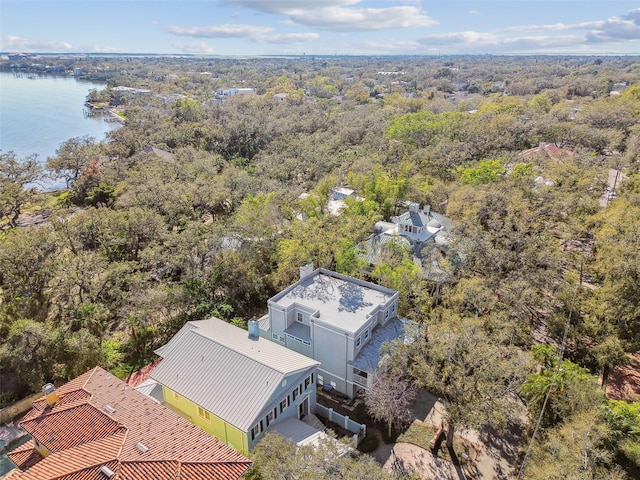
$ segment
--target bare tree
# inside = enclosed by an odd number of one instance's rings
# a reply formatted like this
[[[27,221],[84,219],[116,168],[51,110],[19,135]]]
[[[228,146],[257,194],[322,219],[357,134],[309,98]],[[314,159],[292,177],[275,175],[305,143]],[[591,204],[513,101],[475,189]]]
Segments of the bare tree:
[[[372,384],[365,396],[365,405],[369,414],[373,416],[376,420],[383,421],[388,426],[388,436],[391,436],[393,426],[401,427],[411,421],[412,417],[411,406],[417,395],[417,389],[408,379],[399,374],[392,371],[380,371],[375,372],[372,380]]]

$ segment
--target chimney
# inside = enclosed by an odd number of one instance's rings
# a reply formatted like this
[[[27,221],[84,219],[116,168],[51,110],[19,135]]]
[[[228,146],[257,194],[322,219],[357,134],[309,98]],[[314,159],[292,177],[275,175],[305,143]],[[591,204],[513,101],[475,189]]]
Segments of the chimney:
[[[314,270],[314,266],[312,262],[307,264],[300,267],[300,280],[302,280],[312,274]]]
[[[428,215],[429,215],[430,211],[430,205],[426,204],[423,207],[423,212]]]
[[[412,213],[418,213],[419,208],[419,204],[413,202],[409,204],[409,212]]]
[[[256,320],[249,320],[248,323],[248,335],[249,339],[254,340],[259,340],[259,322]]]
[[[55,392],[55,388],[53,384],[51,383],[47,383],[42,387],[42,391],[49,406],[53,407],[56,403],[58,399],[57,393]]]

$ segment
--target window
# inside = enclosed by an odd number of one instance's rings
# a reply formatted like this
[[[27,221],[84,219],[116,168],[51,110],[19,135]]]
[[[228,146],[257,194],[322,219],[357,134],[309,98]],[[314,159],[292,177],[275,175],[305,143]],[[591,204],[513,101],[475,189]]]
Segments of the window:
[[[370,332],[369,328],[367,328],[364,333],[364,340],[368,339]]]
[[[355,343],[356,348],[358,348],[360,346],[361,342],[361,338],[359,337],[357,337]]]
[[[272,337],[273,339],[278,340],[278,334],[274,333],[273,332]]]
[[[290,404],[290,399],[288,395],[287,396],[287,397],[280,402],[280,412],[282,413]]]
[[[296,397],[300,394],[302,393],[302,384],[298,385],[293,391],[293,399],[295,402]]]
[[[308,377],[307,377],[304,382],[304,385],[305,391],[313,381],[312,375]]]
[[[266,425],[269,426],[277,416],[277,412],[275,408],[274,407],[273,411],[269,412],[266,417]]]
[[[297,321],[299,322],[303,322],[303,314],[300,312],[298,312],[297,315]]]
[[[261,420],[259,423],[254,426],[251,430],[251,439],[254,440],[263,430],[263,423]]]
[[[210,413],[201,407],[198,406],[198,417],[199,417],[209,422],[211,421],[210,417]]]
[[[325,385],[324,384],[323,376],[322,375],[318,375],[317,380],[319,385],[321,386]]]
[[[386,320],[389,316],[389,310],[385,310],[385,318]]]
[[[396,306],[396,304],[394,303],[391,308],[392,312],[395,312]]]
[[[178,394],[174,391],[173,390],[173,395],[172,395],[174,400],[179,401],[180,399],[180,395]]]

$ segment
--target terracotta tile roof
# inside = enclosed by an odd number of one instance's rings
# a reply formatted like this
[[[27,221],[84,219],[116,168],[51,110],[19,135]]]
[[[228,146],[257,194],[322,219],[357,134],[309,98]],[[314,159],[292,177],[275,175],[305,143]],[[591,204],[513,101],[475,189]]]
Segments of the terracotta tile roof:
[[[9,454],[20,461],[22,471],[12,475],[10,480],[107,480],[99,469],[106,464],[115,474],[111,480],[142,479],[174,480],[205,479],[235,480],[242,476],[251,464],[248,459],[177,415],[172,411],[141,394],[103,369],[97,367],[57,389],[58,400],[52,408],[39,398],[20,425],[53,453],[35,462],[29,462],[23,447]]]
[[[125,462],[121,464],[117,476],[113,480],[145,480],[159,478],[180,478],[178,475],[180,468],[180,462],[162,461],[148,461],[144,462]]]
[[[20,423],[21,427],[35,438],[49,450],[53,453],[100,439],[109,437],[120,431],[125,431],[124,427],[95,406],[88,403],[84,403],[70,408],[50,411],[46,409],[39,415]],[[69,435],[71,427],[74,434]]]
[[[65,477],[87,469],[99,470],[101,466],[109,462],[117,462],[117,456],[121,445],[126,435],[122,432],[107,438],[101,439],[49,455],[17,477],[20,480],[51,480]]]
[[[32,439],[29,441],[7,454],[7,456],[19,469],[25,470],[31,467],[44,458],[34,449],[35,444]]]
[[[132,387],[136,387],[148,379],[150,374],[155,368],[162,360],[162,357],[159,357],[147,365],[134,372],[123,380]]]
[[[215,480],[231,478],[237,478],[245,473],[241,468],[240,464],[229,462],[227,463],[182,463],[180,471],[180,480],[205,480],[203,479]]]

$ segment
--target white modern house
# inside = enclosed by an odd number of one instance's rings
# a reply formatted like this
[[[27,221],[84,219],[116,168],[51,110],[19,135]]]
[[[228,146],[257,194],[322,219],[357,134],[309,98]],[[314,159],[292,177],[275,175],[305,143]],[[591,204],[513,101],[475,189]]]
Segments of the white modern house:
[[[317,372],[317,383],[328,390],[333,389],[349,397],[354,397],[359,389],[368,387],[373,372],[377,369],[380,362],[379,348],[384,342],[402,337],[405,333],[406,321],[398,317],[398,292],[375,284],[320,268],[315,270],[311,264],[300,268],[301,276],[300,280],[268,300],[268,314],[259,320],[260,335],[276,343],[320,362]]]

